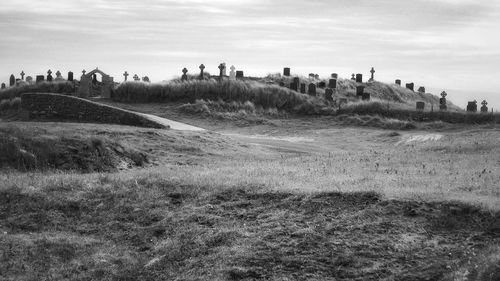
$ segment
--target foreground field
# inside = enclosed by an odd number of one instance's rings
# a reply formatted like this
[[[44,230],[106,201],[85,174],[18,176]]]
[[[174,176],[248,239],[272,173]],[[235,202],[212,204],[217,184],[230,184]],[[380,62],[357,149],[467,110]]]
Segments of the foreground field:
[[[262,125],[240,127],[212,132],[183,132],[113,126],[49,123],[13,123],[9,125],[28,130],[43,130],[48,134],[71,136],[77,135],[96,136],[133,148],[146,155],[150,163],[141,168],[126,168],[114,173],[90,173],[50,171],[28,173],[6,170],[0,175],[0,280],[256,280],[498,280],[500,276],[500,169],[498,140],[500,131],[494,127],[445,128],[432,131],[397,131],[332,125],[329,119],[288,119],[274,126],[272,120]],[[218,126],[215,121],[191,120],[191,125],[212,124],[214,129]]]

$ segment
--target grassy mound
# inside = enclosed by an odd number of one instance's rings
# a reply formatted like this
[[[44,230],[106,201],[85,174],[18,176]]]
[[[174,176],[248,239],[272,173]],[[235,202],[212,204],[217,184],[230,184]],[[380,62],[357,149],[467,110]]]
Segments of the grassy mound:
[[[2,126],[0,129],[0,168],[9,168],[23,171],[55,169],[60,170],[73,170],[87,172],[92,172],[96,171],[100,172],[113,171],[117,170],[118,166],[128,165],[142,165],[147,161],[147,157],[143,154],[134,151],[126,150],[116,142],[113,142],[103,137],[82,137],[61,136],[55,137],[48,134],[43,130],[35,130],[29,131],[10,126]]]
[[[30,85],[26,84],[17,87],[13,87],[7,88],[3,90],[0,90],[0,100],[11,99],[16,97],[20,97],[24,93],[29,93],[38,92],[49,93],[70,94],[76,92],[75,83],[67,81],[59,81],[57,82],[44,82]]]

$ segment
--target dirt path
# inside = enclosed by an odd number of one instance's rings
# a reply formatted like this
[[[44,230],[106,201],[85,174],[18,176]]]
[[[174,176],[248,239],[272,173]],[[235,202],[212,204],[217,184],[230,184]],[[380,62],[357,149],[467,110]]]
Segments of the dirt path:
[[[188,131],[205,131],[205,129],[198,127],[179,122],[168,119],[153,115],[149,114],[140,113],[136,113],[156,122],[166,126],[170,126],[170,129]]]

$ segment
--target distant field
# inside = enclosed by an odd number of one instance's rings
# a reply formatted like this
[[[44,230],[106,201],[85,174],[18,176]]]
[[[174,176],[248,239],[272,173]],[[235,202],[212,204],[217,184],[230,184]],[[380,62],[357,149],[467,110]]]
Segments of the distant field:
[[[144,154],[149,161],[142,167],[125,167],[114,173],[83,173],[79,171],[46,170],[42,172],[23,172],[3,168],[0,178],[0,276],[4,280],[66,279],[79,280],[153,280],[170,279],[253,280],[258,279],[291,280],[295,279],[338,280],[498,280],[500,258],[500,163],[498,159],[500,130],[495,127],[444,128],[430,131],[399,131],[335,125],[327,119],[291,119],[239,126],[238,120],[191,120],[190,124],[220,127],[217,132],[188,132],[86,124],[13,122],[0,128],[13,127],[60,137],[97,137]]]

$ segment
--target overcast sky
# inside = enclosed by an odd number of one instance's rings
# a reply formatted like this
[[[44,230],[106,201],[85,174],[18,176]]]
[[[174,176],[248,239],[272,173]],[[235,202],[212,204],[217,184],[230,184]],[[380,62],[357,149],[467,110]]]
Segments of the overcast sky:
[[[18,0],[4,0],[0,5],[0,81],[7,83],[11,72],[17,77],[22,69],[28,75],[46,74],[48,69],[65,73],[71,69],[78,78],[83,69],[90,71],[96,67],[115,77],[115,81],[122,81],[124,71],[141,76],[148,75],[153,82],[168,79],[181,74],[180,70],[186,66],[192,74],[199,72],[198,67],[202,62],[213,75],[218,73],[217,64],[223,62],[245,71],[245,75],[264,75],[281,71],[284,66],[291,67],[293,74],[319,73],[323,78],[334,72],[345,78],[352,73],[362,73],[368,77],[371,66],[376,68],[375,78],[386,83],[398,78],[432,90],[435,94],[448,89],[450,99],[460,106],[468,99],[489,99],[490,104],[500,108],[500,0],[479,1],[475,0],[253,0],[132,0],[48,0],[40,1]]]

